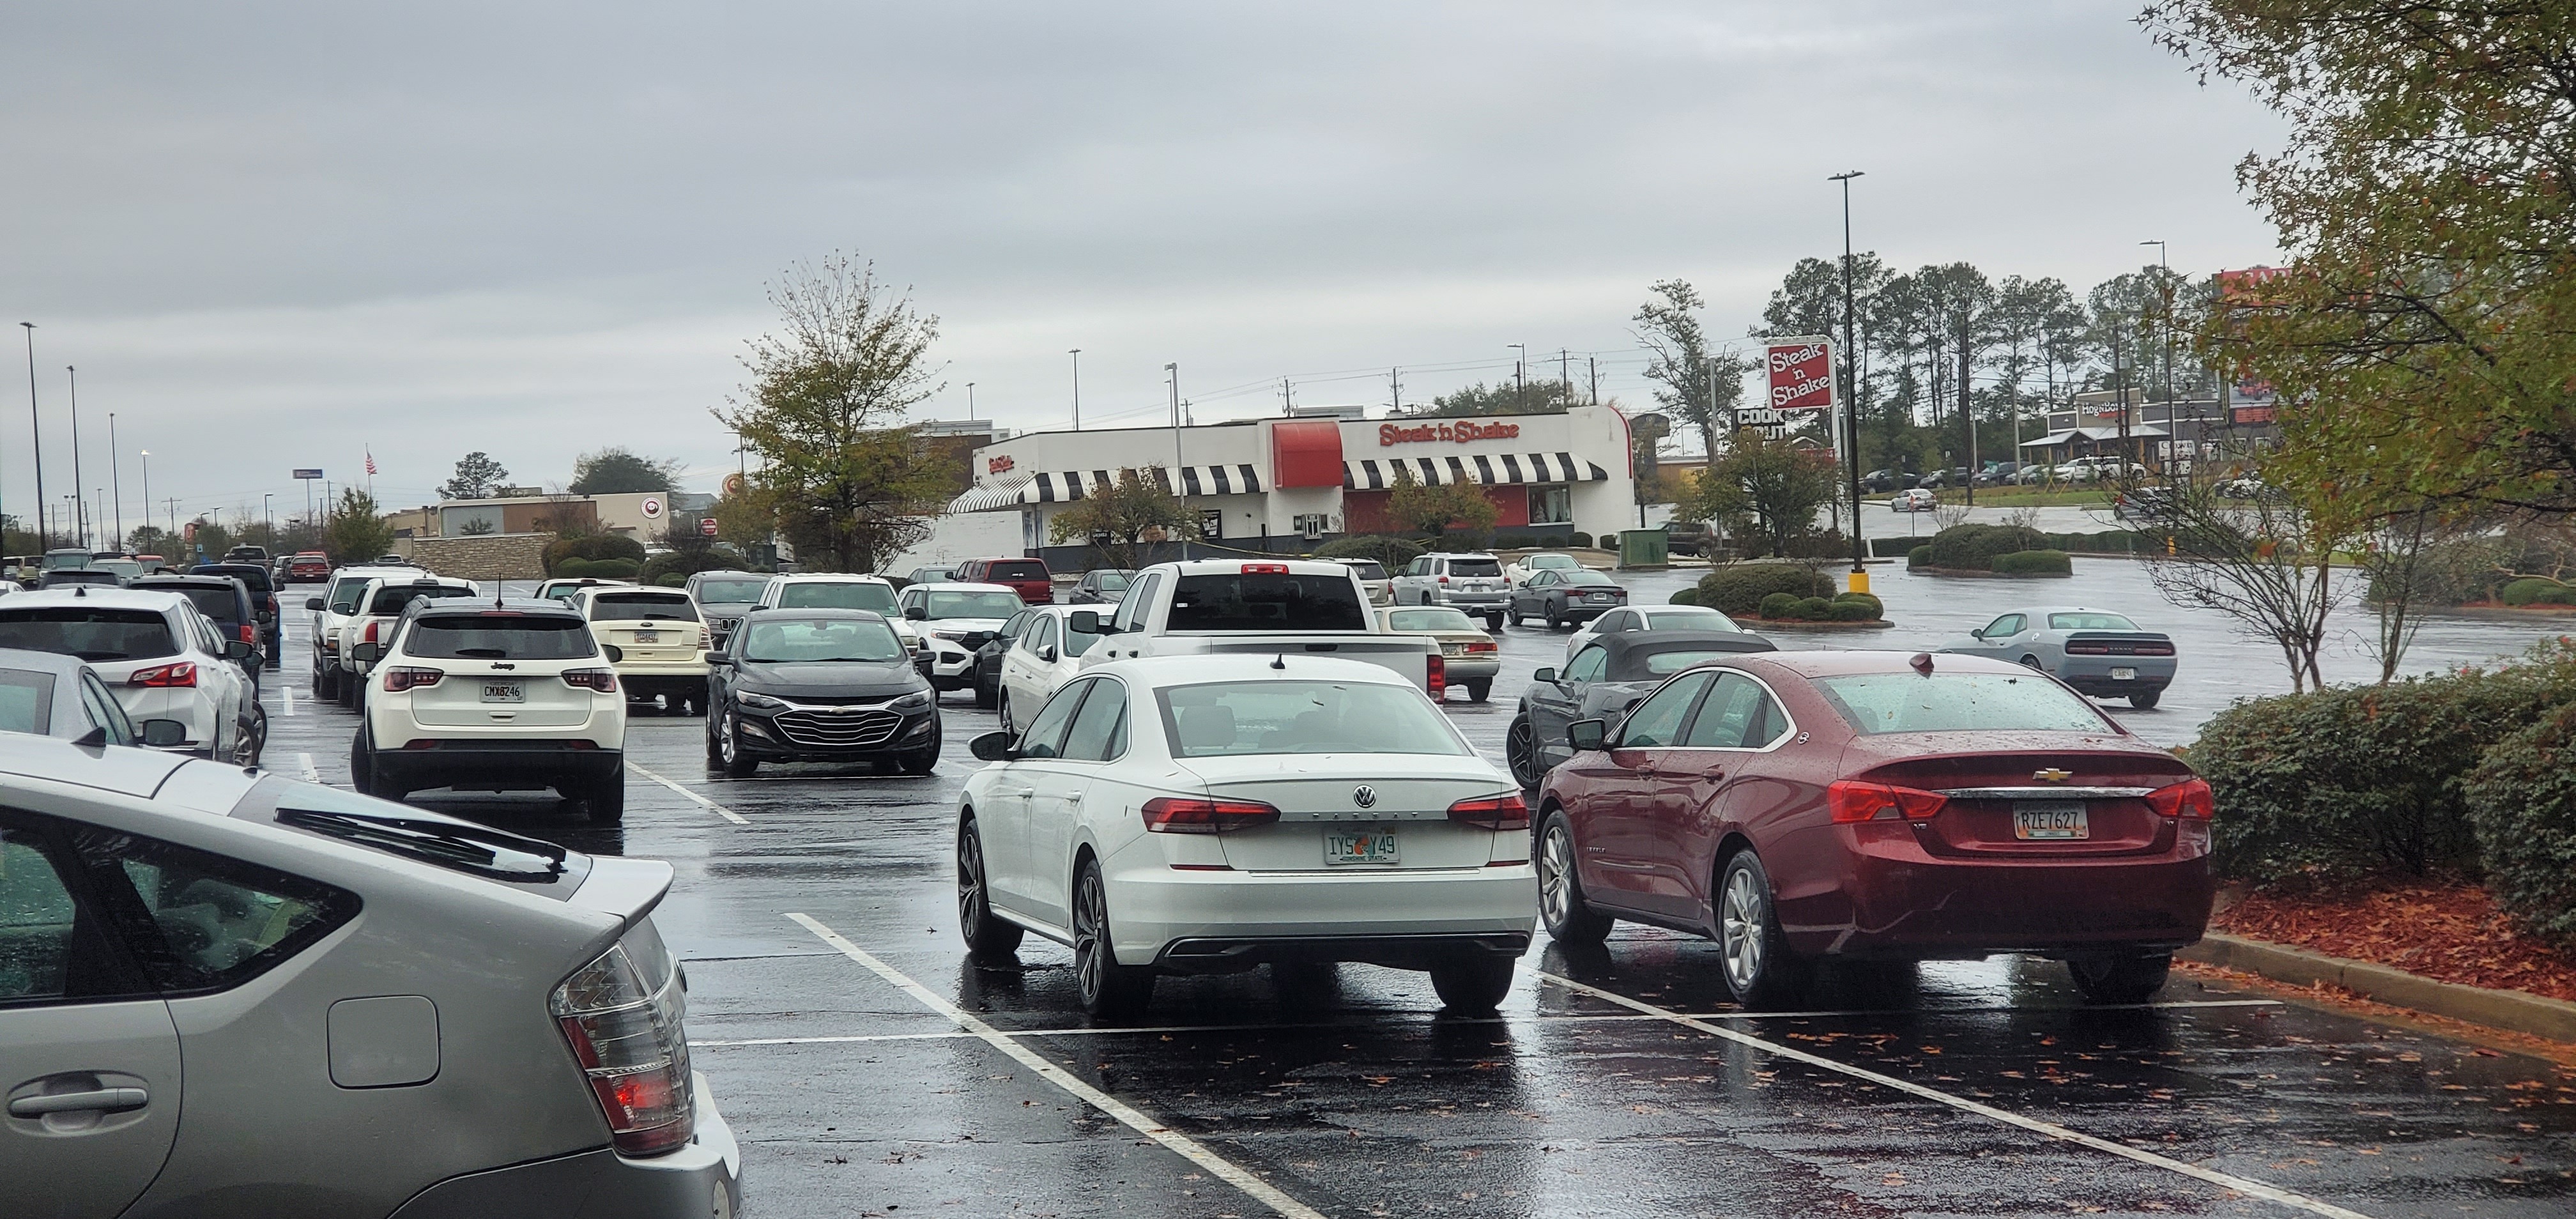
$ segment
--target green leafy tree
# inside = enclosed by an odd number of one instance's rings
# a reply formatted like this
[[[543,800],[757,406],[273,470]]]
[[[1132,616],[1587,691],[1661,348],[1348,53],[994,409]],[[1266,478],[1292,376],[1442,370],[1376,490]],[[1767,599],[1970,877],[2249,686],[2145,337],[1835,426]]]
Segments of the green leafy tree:
[[[1104,565],[1124,569],[1138,568],[1148,545],[1157,540],[1195,539],[1198,535],[1197,515],[1164,485],[1156,470],[1121,469],[1114,486],[1102,493],[1091,494],[1055,515],[1049,523],[1051,541],[1060,544],[1076,539],[1090,541]]]
[[[343,490],[327,519],[324,548],[333,562],[341,564],[366,561],[388,553],[394,541],[393,529],[381,518],[377,502],[371,494],[360,488],[350,487]],[[200,542],[205,537],[201,527]]]
[[[154,554],[173,559],[177,557],[172,549],[177,545],[177,540],[164,530],[156,526],[146,524],[135,529],[128,536],[126,545],[131,554]]]
[[[1507,381],[1488,386],[1482,382],[1435,397],[1431,406],[1406,414],[1421,417],[1463,417],[1545,413],[1562,411],[1577,403],[1571,385],[1563,381],[1547,380],[1517,384]]]
[[[1763,548],[1765,554],[1787,556],[1796,542],[1815,533],[1817,512],[1833,501],[1836,489],[1835,466],[1819,457],[1818,452],[1783,440],[1772,440],[1750,429],[1736,433],[1718,460],[1697,481],[1683,508],[1692,519],[1720,520],[1731,535]]]
[[[677,459],[657,460],[636,455],[624,447],[611,447],[581,455],[575,463],[573,479],[566,489],[576,495],[653,492],[669,492],[683,463]]]
[[[768,523],[794,547],[800,563],[813,570],[869,571],[877,561],[925,538],[950,489],[947,469],[927,456],[917,431],[903,424],[904,413],[939,390],[928,354],[937,334],[937,318],[917,311],[905,295],[877,283],[869,267],[835,253],[818,264],[800,264],[771,286],[768,297],[782,314],[782,331],[753,340],[743,362],[752,377],[741,398],[712,412],[763,459],[751,480]]]
[[[468,454],[456,463],[452,477],[439,488],[439,494],[447,500],[466,500],[490,498],[509,475],[507,470],[484,452],[476,451]]]
[[[1389,520],[1436,538],[1446,538],[1453,529],[1466,534],[1480,534],[1491,529],[1499,518],[1499,510],[1482,492],[1481,487],[1473,483],[1423,484],[1401,465],[1397,465],[1394,485],[1389,492],[1385,513]]]
[[[1740,406],[1743,374],[1751,370],[1751,363],[1736,352],[1713,349],[1696,313],[1706,302],[1688,281],[1668,280],[1652,284],[1649,299],[1631,319],[1638,324],[1637,339],[1650,355],[1646,376],[1658,385],[1654,395],[1670,416],[1700,432],[1705,451],[1715,458],[1718,437],[1733,430],[1735,410]]]

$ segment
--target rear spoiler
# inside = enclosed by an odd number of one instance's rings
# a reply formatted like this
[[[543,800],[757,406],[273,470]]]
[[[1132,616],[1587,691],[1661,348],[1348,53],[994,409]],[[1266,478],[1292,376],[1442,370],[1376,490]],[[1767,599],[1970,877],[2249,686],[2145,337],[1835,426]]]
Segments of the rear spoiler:
[[[673,883],[674,870],[667,861],[594,855],[590,872],[579,889],[566,901],[569,907],[598,911],[620,918],[622,928],[631,928],[657,906]]]

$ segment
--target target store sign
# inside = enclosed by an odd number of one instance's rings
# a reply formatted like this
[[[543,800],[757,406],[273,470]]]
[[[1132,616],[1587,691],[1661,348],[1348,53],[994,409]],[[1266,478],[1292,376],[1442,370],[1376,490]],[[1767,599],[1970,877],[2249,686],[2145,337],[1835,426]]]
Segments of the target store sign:
[[[1770,339],[1766,346],[1767,397],[1763,405],[1775,410],[1802,410],[1830,408],[1835,405],[1832,344],[1823,338]]]

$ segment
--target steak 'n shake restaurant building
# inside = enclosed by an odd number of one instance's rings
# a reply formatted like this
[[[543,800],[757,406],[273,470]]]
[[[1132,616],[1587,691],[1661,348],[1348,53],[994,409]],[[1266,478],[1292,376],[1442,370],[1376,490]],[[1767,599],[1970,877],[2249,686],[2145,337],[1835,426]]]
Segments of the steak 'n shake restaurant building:
[[[1561,537],[1573,533],[1612,534],[1636,524],[1627,424],[1619,412],[1603,407],[1577,407],[1561,413],[1463,418],[1269,418],[1176,429],[1168,427],[1023,433],[974,451],[973,486],[949,505],[951,515],[1016,513],[1025,551],[1049,549],[1051,518],[1133,470],[1174,490],[1200,515],[1202,540],[1241,550],[1294,553],[1345,535],[1400,530],[1383,515],[1400,468],[1421,484],[1473,484],[1497,507],[1496,532]]]

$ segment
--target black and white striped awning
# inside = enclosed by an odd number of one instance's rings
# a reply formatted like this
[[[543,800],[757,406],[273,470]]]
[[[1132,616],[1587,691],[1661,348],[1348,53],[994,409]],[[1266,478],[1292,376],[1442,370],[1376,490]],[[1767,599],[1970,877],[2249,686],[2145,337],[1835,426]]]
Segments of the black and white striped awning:
[[[1256,494],[1263,490],[1255,468],[1249,464],[1180,467],[1180,487],[1172,488],[1169,469],[1150,466],[1143,473],[1165,487],[1185,496]],[[1093,470],[1089,471],[1041,471],[1020,488],[1012,502],[1020,504],[1071,502],[1114,488],[1121,470]]]
[[[1179,466],[1180,486],[1172,489],[1169,470],[1158,467],[1152,472],[1165,487],[1185,497],[1232,494],[1256,494],[1263,491],[1255,469],[1251,464]]]
[[[1435,457],[1373,459],[1345,461],[1345,488],[1351,490],[1384,490],[1394,487],[1399,467],[1423,485],[1443,485],[1462,482],[1489,485],[1564,483],[1608,480],[1610,476],[1600,465],[1577,461],[1568,451],[1552,454],[1448,455]]]

